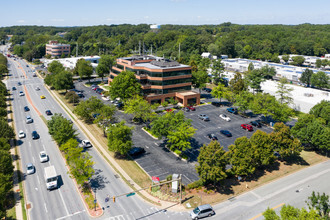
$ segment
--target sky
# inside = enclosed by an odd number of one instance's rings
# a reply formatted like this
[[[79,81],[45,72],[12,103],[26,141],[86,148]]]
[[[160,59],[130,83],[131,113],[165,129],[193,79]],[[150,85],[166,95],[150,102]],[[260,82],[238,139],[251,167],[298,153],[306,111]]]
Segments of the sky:
[[[289,24],[293,25],[305,23],[318,24],[330,24],[330,0],[58,0],[54,1],[46,0],[0,0],[0,27],[19,25],[65,26],[91,26],[95,25],[128,24],[178,24],[187,25],[218,24],[229,22],[237,24]]]

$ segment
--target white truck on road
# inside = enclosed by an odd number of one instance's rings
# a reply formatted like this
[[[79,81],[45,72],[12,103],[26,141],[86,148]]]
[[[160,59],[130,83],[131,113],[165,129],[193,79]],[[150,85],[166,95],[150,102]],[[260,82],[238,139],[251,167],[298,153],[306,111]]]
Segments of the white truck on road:
[[[57,184],[58,177],[56,173],[55,167],[53,166],[48,166],[50,167],[46,167],[44,168],[45,174],[45,178],[47,189],[49,190],[57,188],[58,184],[57,186],[58,182]]]

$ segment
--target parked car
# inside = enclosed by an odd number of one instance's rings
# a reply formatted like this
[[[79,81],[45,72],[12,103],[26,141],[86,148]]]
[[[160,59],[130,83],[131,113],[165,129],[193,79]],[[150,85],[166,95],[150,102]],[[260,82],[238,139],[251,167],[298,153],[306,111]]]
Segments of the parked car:
[[[41,89],[38,87],[36,87],[35,90],[38,91]]]
[[[187,107],[185,107],[181,109],[184,110],[182,111],[188,112],[191,110]]]
[[[13,92],[15,89],[16,91],[16,87],[12,87]]]
[[[26,122],[27,124],[32,123],[33,123],[33,118],[32,120],[31,116],[27,115],[29,116],[26,116]]]
[[[230,107],[231,108],[227,108],[227,111],[231,113],[236,114],[238,113],[236,108]]]
[[[253,131],[253,127],[251,125],[247,124],[241,124],[241,127],[246,130],[251,131]]]
[[[169,108],[170,109],[165,109],[167,113],[168,112],[173,112],[173,109]]]
[[[84,148],[88,148],[92,147],[92,145],[90,141],[88,140],[82,140],[82,142],[81,143]]]
[[[24,111],[26,112],[30,110],[28,106],[24,106]]]
[[[209,93],[213,92],[212,91],[212,89],[208,88],[203,88],[203,90]]]
[[[212,102],[211,104],[217,107],[220,107],[221,105],[221,103],[219,102]]]
[[[188,106],[188,107],[191,111],[195,111],[196,110],[195,107],[192,106]]]
[[[145,149],[141,147],[135,147],[131,148],[131,150],[127,153],[132,156],[137,156],[141,154],[145,153]]]
[[[29,175],[35,173],[35,168],[33,164],[31,163],[30,163],[26,165],[26,173]]]
[[[251,121],[250,124],[256,127],[261,127],[261,124],[259,122],[255,121]]]
[[[208,134],[207,137],[212,140],[218,140],[218,138],[213,134]]]
[[[215,215],[215,213],[211,205],[207,204],[206,205],[202,205],[195,208],[190,214],[191,218],[195,220],[196,219],[198,219],[206,217],[211,217],[209,216]]]
[[[20,130],[18,136],[20,138],[25,138],[26,136],[27,135],[23,132],[25,131]]]
[[[45,96],[43,95],[40,96],[41,99],[45,99]]]
[[[46,162],[50,159],[49,158],[45,151],[41,151],[39,154],[39,158],[41,163]]]
[[[46,115],[52,115],[52,112],[49,110],[47,110],[45,111]]]
[[[22,85],[21,82],[16,83],[18,84],[18,86]]]
[[[19,96],[24,96],[24,95],[23,91],[20,91],[19,94]]]
[[[220,133],[228,137],[232,137],[231,131],[230,133],[228,130],[220,130]]]
[[[224,120],[228,122],[231,120],[229,117],[224,114],[220,114],[219,117]]]
[[[40,136],[39,135],[37,132],[38,131],[32,131],[32,139],[39,139]]]
[[[80,93],[77,94],[79,98],[84,98],[85,97],[84,94]]]
[[[201,114],[197,117],[200,119],[204,121],[210,121],[209,117],[208,116],[204,114]]]

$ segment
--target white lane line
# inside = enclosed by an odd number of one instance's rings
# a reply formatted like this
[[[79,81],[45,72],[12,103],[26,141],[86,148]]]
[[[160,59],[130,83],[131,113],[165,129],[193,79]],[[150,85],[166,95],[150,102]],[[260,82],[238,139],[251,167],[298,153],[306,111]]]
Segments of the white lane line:
[[[45,202],[44,205],[46,213],[48,212],[47,207]]]
[[[39,185],[40,185],[40,182],[38,174],[37,176],[37,180]]]
[[[35,163],[35,158],[33,157],[32,157],[34,165]]]
[[[43,150],[46,151],[45,149],[45,145],[43,143],[42,147],[43,145]]]
[[[159,146],[157,145],[159,144],[155,143],[156,146]]]
[[[32,146],[31,142],[28,142],[30,147],[32,147]]]
[[[68,216],[69,214],[69,213],[64,200],[62,194],[60,190],[58,190],[62,201],[66,212],[67,214]]]
[[[79,214],[83,212],[85,212],[85,210],[81,210],[83,211],[79,211],[72,214],[69,214],[69,215],[58,218],[55,220],[59,220],[71,217],[72,216]]]
[[[146,146],[144,147],[148,148],[150,147]]]

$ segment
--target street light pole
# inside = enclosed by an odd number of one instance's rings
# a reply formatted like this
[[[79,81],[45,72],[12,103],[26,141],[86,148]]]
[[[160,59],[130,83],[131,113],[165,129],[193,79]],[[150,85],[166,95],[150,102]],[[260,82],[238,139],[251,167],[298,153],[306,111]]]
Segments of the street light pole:
[[[94,194],[95,192],[94,203],[94,211],[96,211],[96,201],[97,203],[96,196],[96,190],[97,190],[95,186],[94,190],[95,188]]]

